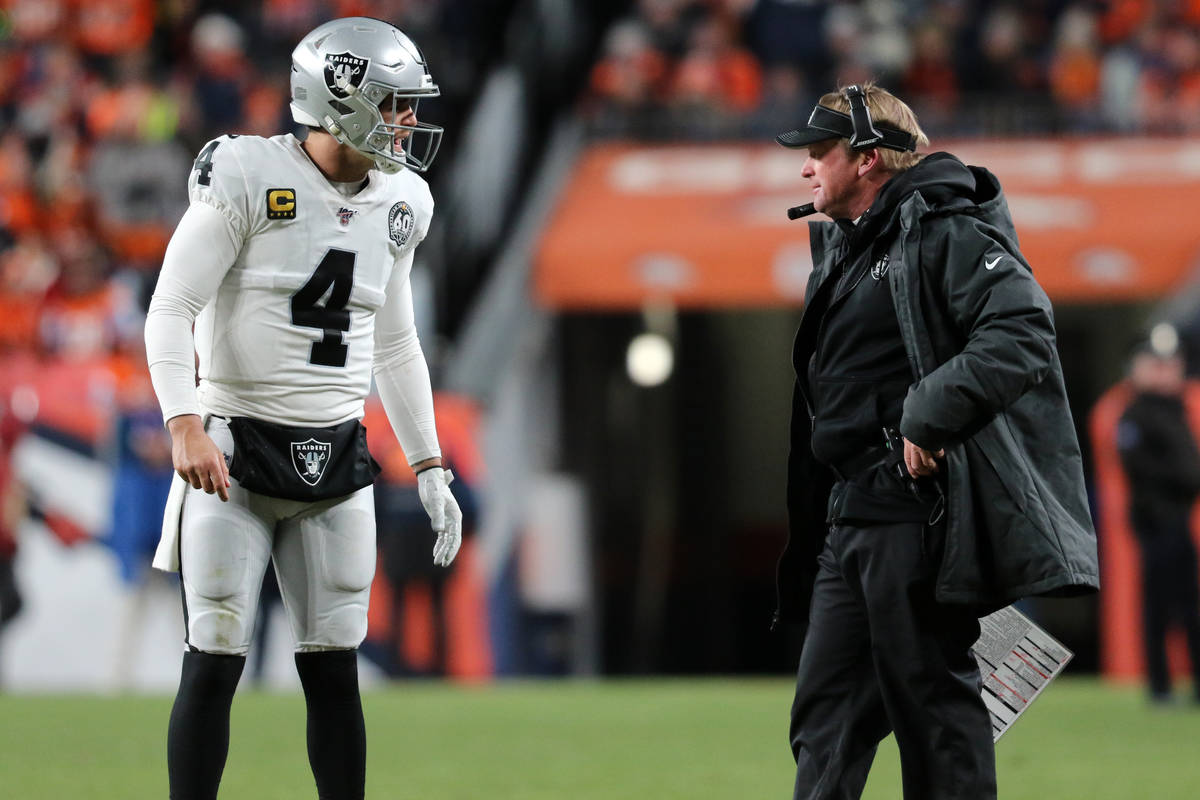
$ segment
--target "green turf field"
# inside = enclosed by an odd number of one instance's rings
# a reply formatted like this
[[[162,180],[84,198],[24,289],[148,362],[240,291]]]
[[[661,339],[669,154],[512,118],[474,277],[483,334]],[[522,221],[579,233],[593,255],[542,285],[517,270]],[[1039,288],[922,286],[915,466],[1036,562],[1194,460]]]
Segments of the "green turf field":
[[[589,683],[522,683],[475,687],[406,683],[365,696],[369,740],[368,798],[454,799],[777,798],[790,798],[790,755],[785,742],[791,688],[787,681],[667,680]],[[1001,798],[1008,800],[1168,800],[1200,797],[1200,708],[1150,710],[1135,689],[1113,689],[1084,679],[1060,680],[997,746]],[[0,696],[0,794],[23,800],[125,800],[166,797],[164,732],[171,699],[162,697]],[[231,750],[221,798],[265,800],[315,798],[304,749],[303,704],[299,695],[245,692],[235,700]],[[881,750],[865,797],[875,800],[900,797],[895,749],[889,740]]]

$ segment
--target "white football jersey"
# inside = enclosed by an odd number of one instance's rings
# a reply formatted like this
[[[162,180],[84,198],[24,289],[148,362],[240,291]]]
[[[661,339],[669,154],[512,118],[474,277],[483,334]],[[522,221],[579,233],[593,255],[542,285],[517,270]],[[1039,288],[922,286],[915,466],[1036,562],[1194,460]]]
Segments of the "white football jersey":
[[[211,204],[229,220],[243,245],[214,297],[195,319],[200,403],[212,413],[252,417],[285,424],[330,425],[360,416],[371,384],[375,313],[385,301],[385,290],[396,269],[409,270],[412,251],[428,232],[434,204],[426,182],[409,169],[390,175],[372,169],[366,187],[348,198],[328,182],[291,134],[272,137],[224,136],[207,143],[197,158],[189,178],[190,202]]]

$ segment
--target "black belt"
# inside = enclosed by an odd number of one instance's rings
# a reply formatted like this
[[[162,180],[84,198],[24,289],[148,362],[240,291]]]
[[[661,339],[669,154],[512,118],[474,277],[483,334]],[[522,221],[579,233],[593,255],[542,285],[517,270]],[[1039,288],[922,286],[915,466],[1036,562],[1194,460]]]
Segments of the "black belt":
[[[848,481],[865,470],[883,462],[886,458],[889,452],[885,447],[875,447],[836,465],[829,465],[832,472],[839,481]]]
[[[923,499],[916,480],[908,472],[904,462],[903,439],[896,429],[884,428],[884,438],[888,446],[871,448],[863,453],[836,465],[830,465],[830,469],[839,480],[844,482],[850,480],[863,471],[881,464],[887,464],[919,501]],[[927,523],[935,526],[944,518],[947,506],[945,493],[936,479],[929,480],[937,496]]]

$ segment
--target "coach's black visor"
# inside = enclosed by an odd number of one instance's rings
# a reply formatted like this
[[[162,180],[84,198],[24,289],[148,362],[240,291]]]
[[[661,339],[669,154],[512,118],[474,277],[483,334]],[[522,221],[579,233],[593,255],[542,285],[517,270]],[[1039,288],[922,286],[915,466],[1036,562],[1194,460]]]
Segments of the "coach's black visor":
[[[818,104],[811,113],[807,126],[778,135],[776,139],[779,144],[792,148],[803,148],[817,142],[835,138],[849,138],[852,149],[865,149],[873,147],[881,147],[899,151],[916,151],[916,136],[888,125],[873,125],[867,115],[868,130],[859,135],[850,114],[843,113]]]

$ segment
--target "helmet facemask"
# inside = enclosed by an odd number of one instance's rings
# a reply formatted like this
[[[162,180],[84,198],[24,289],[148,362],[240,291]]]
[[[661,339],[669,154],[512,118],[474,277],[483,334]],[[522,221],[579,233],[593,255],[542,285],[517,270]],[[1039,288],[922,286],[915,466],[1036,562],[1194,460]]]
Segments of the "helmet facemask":
[[[369,103],[379,98],[376,108],[379,120],[358,149],[374,159],[377,167],[383,172],[394,173],[405,167],[422,173],[430,166],[439,149],[444,129],[439,126],[418,121],[414,124],[402,124],[398,121],[405,116],[410,107],[415,117],[420,97],[437,96],[437,91],[418,95],[401,91],[393,91],[381,84],[370,84],[361,91]]]

